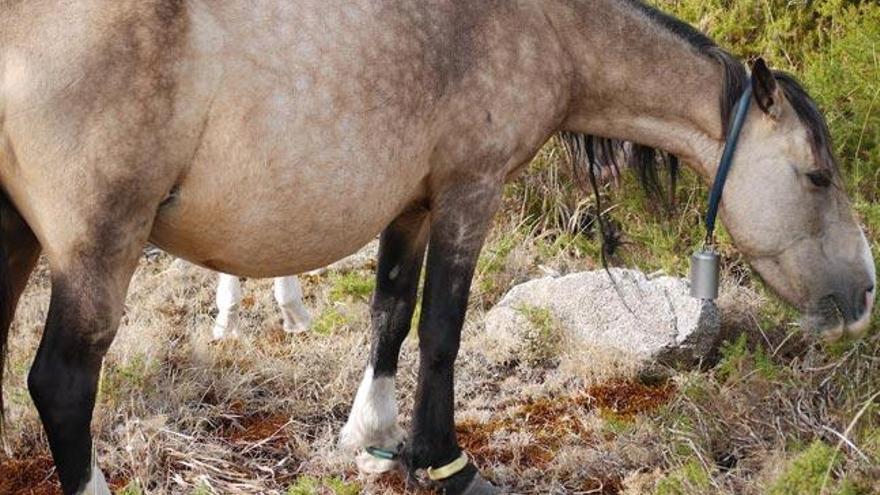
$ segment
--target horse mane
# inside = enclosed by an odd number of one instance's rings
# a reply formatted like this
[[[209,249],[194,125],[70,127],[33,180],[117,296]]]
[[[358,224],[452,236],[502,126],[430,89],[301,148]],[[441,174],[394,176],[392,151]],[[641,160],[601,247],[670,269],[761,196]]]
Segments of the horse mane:
[[[566,151],[576,179],[581,179],[584,171],[598,177],[619,176],[621,165],[633,171],[649,198],[667,205],[674,204],[676,180],[679,169],[679,159],[670,153],[636,143],[628,143],[613,139],[570,132],[560,132],[558,136]],[[749,76],[744,64],[734,56],[720,47],[707,36],[689,24],[644,3],[640,0],[624,0],[650,20],[686,42],[700,54],[718,63],[722,70],[722,90],[719,105],[720,116],[724,135],[728,132],[735,107],[746,86]],[[789,73],[774,71],[777,82],[802,123],[808,128],[815,159],[822,167],[832,171],[837,171],[837,164],[831,147],[832,142],[826,121],[816,104],[796,79]],[[668,196],[664,194],[664,186],[659,171],[666,169],[670,184]],[[602,173],[609,168],[612,173]]]
[[[809,95],[797,79],[790,74],[782,71],[774,71],[774,75],[787,100],[792,106],[802,124],[807,128],[814,157],[820,167],[834,173],[839,172],[836,158],[833,151],[833,143],[826,120],[816,103]]]

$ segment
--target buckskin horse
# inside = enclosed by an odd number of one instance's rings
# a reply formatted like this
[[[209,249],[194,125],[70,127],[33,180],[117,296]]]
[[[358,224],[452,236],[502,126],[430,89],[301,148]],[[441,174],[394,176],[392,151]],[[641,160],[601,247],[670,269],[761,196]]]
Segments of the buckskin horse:
[[[715,175],[734,106],[749,85],[753,90],[720,214],[733,242],[776,294],[802,311],[813,330],[832,336],[861,333],[869,324],[875,279],[872,255],[843,189],[823,116],[796,80],[757,61],[750,70],[693,28],[635,0],[28,0],[0,0],[0,184],[2,188],[2,333],[5,340],[16,303],[41,251],[51,265],[51,298],[45,331],[28,379],[65,493],[107,493],[93,453],[90,424],[103,356],[114,338],[129,282],[143,246],[150,241],[173,254],[214,270],[250,277],[270,277],[302,272],[342,258],[382,233],[372,314],[372,353],[340,443],[379,455],[360,459],[361,468],[384,471],[399,463],[411,473],[427,471],[441,493],[497,493],[458,447],[454,425],[454,368],[474,267],[506,182],[518,174],[549,138],[564,131],[584,156],[609,138],[674,155],[708,183]],[[426,276],[419,328],[420,363],[415,405],[408,435],[398,427],[394,380],[400,346],[408,332],[424,261]]]

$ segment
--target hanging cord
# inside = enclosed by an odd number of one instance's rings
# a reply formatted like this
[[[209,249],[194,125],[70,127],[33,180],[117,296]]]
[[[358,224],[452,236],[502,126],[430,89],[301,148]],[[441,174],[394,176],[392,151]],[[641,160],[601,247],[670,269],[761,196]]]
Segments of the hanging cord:
[[[604,220],[600,191],[595,172],[597,167],[599,166],[592,141],[597,138],[589,135],[585,144],[587,159],[587,165],[589,179],[594,195],[596,210],[596,220],[601,240],[600,253],[600,260],[603,267],[611,282],[614,289],[627,311],[638,319],[638,315],[634,311],[627,302],[625,297],[618,283],[613,274],[610,270],[610,266],[606,254],[606,248],[608,244],[607,229]],[[604,160],[613,160],[613,157],[606,156],[614,151],[606,146],[603,150]],[[573,161],[575,155],[571,155]],[[612,163],[610,166],[617,166]],[[569,150],[570,155],[573,152]],[[578,167],[574,167],[576,171]]]
[[[601,241],[600,252],[600,260],[603,267],[607,273],[611,276],[609,265],[606,253],[608,237],[603,213],[600,192],[595,172],[598,163],[592,143],[588,142],[596,139],[590,135],[586,144],[587,165],[589,181],[594,194],[594,198],[596,209],[596,222],[598,226]]]

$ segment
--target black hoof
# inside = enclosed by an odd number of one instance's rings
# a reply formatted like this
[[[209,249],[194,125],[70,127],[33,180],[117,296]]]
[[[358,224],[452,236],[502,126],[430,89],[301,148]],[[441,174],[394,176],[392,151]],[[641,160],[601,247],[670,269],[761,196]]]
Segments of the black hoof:
[[[462,494],[463,495],[499,495],[504,492],[490,483],[482,477],[479,472],[477,472],[468,486]]]

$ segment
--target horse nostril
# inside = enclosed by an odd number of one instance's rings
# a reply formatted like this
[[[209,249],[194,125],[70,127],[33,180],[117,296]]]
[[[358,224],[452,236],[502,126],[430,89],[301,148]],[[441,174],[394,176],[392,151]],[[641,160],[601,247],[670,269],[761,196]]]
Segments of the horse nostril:
[[[872,309],[874,304],[875,294],[875,285],[870,285],[864,294],[864,311],[869,313]]]

